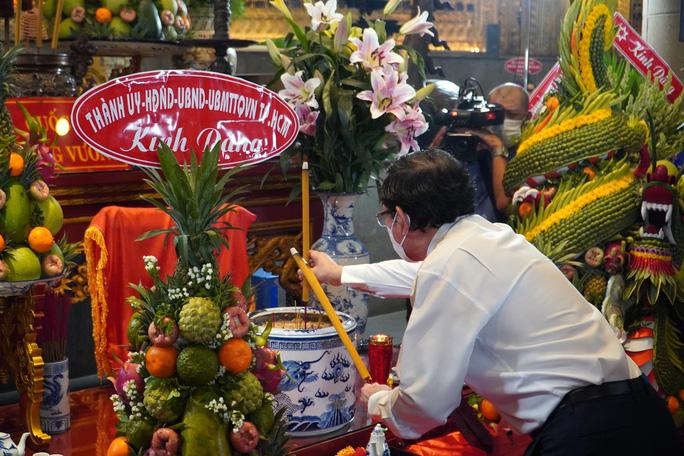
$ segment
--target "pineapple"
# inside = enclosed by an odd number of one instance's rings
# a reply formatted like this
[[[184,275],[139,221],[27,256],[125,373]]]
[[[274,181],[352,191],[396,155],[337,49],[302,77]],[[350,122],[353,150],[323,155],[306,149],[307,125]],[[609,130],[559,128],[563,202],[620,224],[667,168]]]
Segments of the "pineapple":
[[[217,333],[222,323],[222,316],[219,307],[210,298],[200,297],[190,297],[180,311],[178,325],[182,336],[188,341],[203,344],[207,344],[213,340]]]
[[[15,134],[14,126],[8,110],[4,104],[10,93],[10,88],[9,79],[13,70],[13,61],[19,50],[19,48],[13,48],[4,53],[0,58],[0,137],[12,139],[12,143],[14,142]]]
[[[175,234],[174,243],[180,266],[186,269],[211,264],[216,271],[216,257],[221,244],[227,245],[227,239],[221,234],[232,226],[220,222],[221,217],[233,209],[227,202],[233,199],[235,195],[243,191],[243,187],[223,195],[224,186],[239,168],[235,168],[219,178],[217,163],[219,147],[205,150],[201,163],[197,163],[195,156],[191,154],[191,164],[179,166],[173,152],[163,143],[158,151],[160,164],[165,178],[162,178],[157,170],[150,168],[143,168],[149,178],[145,181],[159,193],[163,201],[150,198],[143,198],[148,202],[169,215],[175,221],[175,226],[169,229],[147,233],[142,239],[162,233]]]
[[[605,276],[597,273],[592,273],[586,280],[583,292],[585,299],[597,307],[600,308],[606,292],[607,286],[607,280]]]

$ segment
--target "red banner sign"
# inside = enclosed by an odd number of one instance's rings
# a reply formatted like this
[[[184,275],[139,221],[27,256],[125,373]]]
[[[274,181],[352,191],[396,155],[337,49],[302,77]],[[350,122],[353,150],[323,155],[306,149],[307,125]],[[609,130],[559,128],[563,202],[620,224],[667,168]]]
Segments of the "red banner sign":
[[[136,166],[159,167],[156,151],[162,141],[171,148],[180,162],[189,162],[192,150],[200,156],[203,150],[218,143],[220,148],[219,168],[259,163],[277,155],[291,145],[298,133],[298,120],[292,108],[275,93],[259,85],[225,74],[188,70],[165,70],[133,74],[111,80],[90,90],[77,99],[71,114],[73,128],[78,135],[95,149],[110,157]]]
[[[614,15],[614,22],[617,27],[616,35],[613,44],[616,49],[630,62],[635,69],[645,76],[650,74],[652,79],[656,80],[662,89],[672,74],[672,83],[666,96],[670,102],[674,101],[682,91],[683,88],[681,80],[674,74],[669,66],[651,46],[643,40],[622,15],[617,12]]]
[[[544,96],[551,91],[555,91],[557,89],[562,73],[559,63],[555,63],[554,65],[544,78],[531,94],[529,100],[528,109],[531,115],[535,116],[542,107]]]
[[[525,70],[525,61],[524,57],[516,57],[507,60],[504,64],[504,69],[508,72],[514,74],[524,74]],[[538,74],[542,69],[542,65],[541,61],[533,58],[528,59],[528,74],[533,75]]]
[[[57,136],[56,129],[57,123],[60,118],[68,119],[76,98],[68,97],[48,97],[44,98],[34,97],[32,98],[16,98],[8,100],[5,104],[9,111],[12,120],[15,127],[24,131],[28,130],[26,119],[19,107],[18,103],[22,104],[31,115],[35,117],[46,130],[49,141],[51,151],[56,162],[59,166],[55,169],[57,173],[75,173],[101,171],[123,170],[128,169],[129,165],[111,159],[98,153],[76,135],[71,128],[65,136]]]

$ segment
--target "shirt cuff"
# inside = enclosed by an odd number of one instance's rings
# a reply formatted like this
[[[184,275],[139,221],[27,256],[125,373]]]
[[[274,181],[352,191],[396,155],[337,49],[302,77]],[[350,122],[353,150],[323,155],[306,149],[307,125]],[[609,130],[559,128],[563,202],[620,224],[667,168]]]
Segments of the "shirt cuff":
[[[412,440],[420,438],[422,434],[416,432],[412,429],[408,427],[402,426],[397,422],[392,413],[392,405],[396,400],[399,392],[399,388],[393,388],[395,389],[379,391],[369,396],[367,412],[369,417],[377,416],[381,418],[384,423],[391,431],[395,435],[401,438]]]

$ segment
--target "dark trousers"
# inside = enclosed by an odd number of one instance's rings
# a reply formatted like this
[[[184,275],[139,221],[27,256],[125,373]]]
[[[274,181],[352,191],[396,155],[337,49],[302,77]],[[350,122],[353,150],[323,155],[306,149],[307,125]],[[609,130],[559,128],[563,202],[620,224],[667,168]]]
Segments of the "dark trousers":
[[[543,426],[533,433],[534,440],[527,449],[525,456],[553,455],[558,456],[611,456],[684,456],[684,446],[663,399],[644,380],[640,378],[621,382],[613,382],[601,385],[582,388],[570,392],[553,411]]]

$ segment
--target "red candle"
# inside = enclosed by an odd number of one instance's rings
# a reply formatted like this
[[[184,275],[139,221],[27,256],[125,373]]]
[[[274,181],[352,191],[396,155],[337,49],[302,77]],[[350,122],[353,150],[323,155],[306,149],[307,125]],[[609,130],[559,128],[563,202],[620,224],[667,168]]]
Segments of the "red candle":
[[[369,369],[371,377],[374,382],[386,384],[388,379],[392,363],[393,348],[391,335],[378,334],[370,336],[368,348],[368,357]]]

